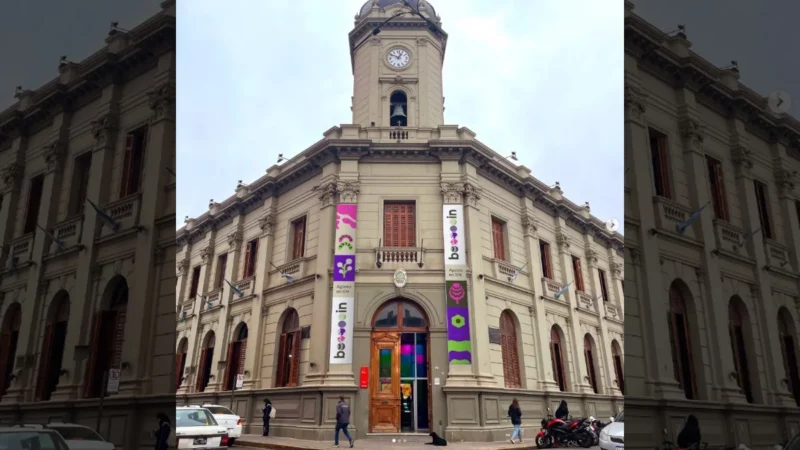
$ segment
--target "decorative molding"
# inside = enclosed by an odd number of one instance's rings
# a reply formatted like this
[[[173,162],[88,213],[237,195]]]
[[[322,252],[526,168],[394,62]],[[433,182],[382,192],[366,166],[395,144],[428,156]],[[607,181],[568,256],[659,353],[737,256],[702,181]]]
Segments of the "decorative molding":
[[[153,113],[151,121],[155,121],[163,119],[175,119],[175,90],[176,90],[174,82],[169,82],[162,84],[148,93],[148,103]]]
[[[267,212],[264,216],[260,218],[258,224],[264,235],[269,236],[274,235],[276,222],[277,222],[276,215],[271,212]]]
[[[202,259],[202,264],[205,265],[209,263],[214,254],[214,249],[213,244],[206,247],[202,250],[200,254]]]
[[[337,181],[336,185],[336,189],[339,195],[339,203],[348,204],[352,204],[357,203],[358,199],[358,195],[360,191],[360,181]]]
[[[62,140],[55,140],[55,141],[47,145],[44,150],[43,155],[48,167],[48,172],[60,171],[63,167],[63,162],[66,155],[66,143]]]
[[[6,190],[14,190],[18,185],[21,180],[24,171],[24,167],[17,163],[13,162],[3,167],[0,171],[0,178],[1,176]]]
[[[629,247],[628,250],[630,261],[633,265],[639,265],[641,261],[641,253],[638,249],[632,248]]]
[[[681,121],[680,126],[681,133],[687,144],[686,151],[702,152],[702,149],[705,136],[705,128],[696,120],[688,118]]]
[[[525,237],[535,237],[538,230],[538,223],[537,219],[533,216],[526,216],[528,215],[522,217],[522,225]]]
[[[235,230],[228,235],[228,245],[233,249],[240,243],[242,242],[243,238],[243,234],[241,230]]]
[[[117,116],[113,115],[109,113],[91,121],[91,133],[98,145],[102,146],[111,141],[112,136],[117,129]]]
[[[372,46],[380,46],[381,44],[381,38],[377,37],[370,38],[370,41],[369,41]]]
[[[646,111],[646,95],[637,87],[629,83],[625,83],[624,88],[624,103],[626,115],[636,120],[640,120],[642,116]]]
[[[427,45],[429,41],[427,38],[421,37],[419,38],[417,38],[417,44],[419,47],[423,47]]]
[[[335,182],[330,182],[320,187],[321,193],[319,199],[322,203],[322,207],[330,206],[335,204],[336,195],[337,191],[337,186]]]
[[[177,276],[179,277],[184,276],[187,272],[190,262],[188,258],[184,258],[184,259],[177,262],[176,266],[177,272]]]
[[[585,252],[586,258],[588,262],[592,265],[596,264],[597,260],[598,262],[599,255],[596,251],[591,248],[587,248]]]
[[[620,263],[612,262],[610,265],[610,269],[614,278],[619,278],[621,277],[624,266]]]
[[[556,235],[556,241],[559,248],[566,249],[570,247],[570,242],[569,238],[566,234],[561,231],[559,231]]]
[[[459,204],[462,202],[464,191],[464,184],[459,182],[442,182],[440,186],[443,197],[444,204]]]
[[[732,160],[738,172],[744,175],[749,175],[754,165],[752,151],[744,146],[739,146],[731,149]]]
[[[481,199],[481,194],[483,189],[477,186],[470,183],[464,183],[463,187],[463,191],[464,205],[473,207],[477,208],[478,201]]]
[[[775,182],[780,194],[785,195],[791,194],[794,190],[795,186],[794,178],[794,174],[790,171],[783,168],[777,168],[774,172]]]

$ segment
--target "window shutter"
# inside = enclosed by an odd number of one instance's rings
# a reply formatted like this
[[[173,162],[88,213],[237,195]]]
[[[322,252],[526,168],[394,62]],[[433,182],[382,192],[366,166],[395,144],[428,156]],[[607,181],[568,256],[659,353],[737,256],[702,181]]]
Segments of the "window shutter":
[[[239,351],[238,374],[243,375],[245,370],[246,354],[247,343],[247,339],[243,339],[245,340],[240,341]]]
[[[577,289],[582,292],[585,292],[582,274],[581,262],[579,258],[573,258],[574,273],[575,279]]]
[[[36,398],[41,401],[47,393],[48,387],[48,381],[50,377],[51,365],[50,356],[54,330],[54,324],[50,323],[46,325],[40,359]]]
[[[494,218],[492,221],[493,247],[494,245],[494,258],[501,260],[506,260],[505,251],[503,229],[503,224]]]
[[[224,373],[223,382],[223,390],[228,390],[230,383],[231,372],[233,361],[232,361],[234,349],[234,343],[232,342],[228,344],[226,360],[226,365]]]
[[[414,247],[416,244],[416,232],[415,205],[412,201],[411,203],[388,203],[384,205],[384,247]]]
[[[517,349],[516,332],[515,325],[511,316],[506,312],[502,312],[500,320],[501,346],[505,385],[508,388],[521,388],[521,379],[519,371],[519,361]]]
[[[285,367],[286,367],[287,351],[286,345],[287,335],[285,332],[280,335],[278,350],[278,356],[275,387],[285,387],[287,380],[284,379]]]
[[[251,246],[249,243],[245,247],[244,270],[243,269],[242,279],[247,278],[249,275],[250,269],[249,265],[251,260]]]
[[[305,230],[306,220],[304,217],[303,219],[297,220],[294,225],[294,236],[292,254],[292,259],[298,259],[304,257],[305,237]]]
[[[293,344],[292,352],[290,376],[290,386],[298,386],[299,384],[300,361],[301,357],[301,331],[297,331],[293,333],[292,346]]]
[[[667,145],[667,141],[665,137],[660,137],[658,140],[659,158],[662,183],[663,187],[664,197],[671,198],[670,180],[669,173],[669,161]]]
[[[94,391],[94,386],[100,383],[95,378],[95,371],[98,360],[98,354],[101,347],[100,338],[101,327],[103,316],[102,312],[97,312],[95,315],[92,328],[89,357],[87,365],[84,390],[84,397],[89,398],[93,397]]]
[[[725,191],[723,170],[721,162],[717,162],[714,167],[714,169],[716,176],[716,188],[718,199],[720,207],[720,212],[721,220],[729,221],[727,200]]]
[[[546,274],[545,276],[549,279],[553,280],[552,266],[550,250],[550,245],[547,243],[544,244],[546,269]]]
[[[123,160],[121,184],[119,197],[122,198],[126,197],[131,194],[129,185],[131,181],[131,168],[134,139],[134,134],[129,132],[126,136],[125,147]]]
[[[224,280],[226,271],[227,259],[227,254],[222,254],[224,255],[220,255],[218,265],[217,287],[222,288],[224,284]]]
[[[195,388],[197,392],[202,392],[204,389],[204,384],[206,369],[206,360],[208,353],[208,349],[202,349],[199,364],[195,374],[197,374],[195,382]]]

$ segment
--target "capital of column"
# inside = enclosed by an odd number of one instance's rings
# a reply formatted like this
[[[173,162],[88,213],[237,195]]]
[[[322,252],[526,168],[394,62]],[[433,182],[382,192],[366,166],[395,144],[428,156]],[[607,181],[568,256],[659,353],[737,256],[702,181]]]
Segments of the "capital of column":
[[[536,218],[532,216],[523,216],[522,221],[522,225],[525,237],[534,237],[537,235],[538,227],[538,222]]]
[[[463,198],[464,188],[464,184],[459,182],[442,182],[440,186],[444,204],[458,204],[462,202]]]
[[[235,249],[243,240],[243,232],[240,230],[235,230],[228,235],[228,244],[231,249]]]
[[[483,189],[469,182],[464,184],[463,191],[463,196],[464,206],[470,206],[477,209],[477,203],[481,198],[481,194]]]
[[[599,257],[597,252],[591,248],[587,248],[585,251],[586,257],[588,263],[591,267],[595,266],[597,262]]]
[[[358,197],[360,190],[360,182],[356,180],[349,181],[351,180],[344,181],[340,180],[336,182],[336,188],[339,198],[339,203],[350,204],[357,203]]]
[[[620,279],[622,276],[623,266],[624,268],[623,264],[615,262],[612,262],[610,265],[611,272],[614,279]]]
[[[63,140],[57,139],[45,147],[43,155],[47,164],[47,173],[59,171],[63,170],[63,162],[66,155],[66,144]]]
[[[259,228],[261,229],[264,236],[270,236],[274,235],[276,222],[277,222],[276,217],[272,212],[268,212],[263,216],[259,220]]]
[[[214,252],[214,248],[213,243],[211,243],[201,251],[202,265],[207,265],[210,261],[213,256]]]
[[[97,144],[98,148],[102,148],[107,144],[112,144],[113,134],[117,131],[118,115],[111,113],[107,113],[104,115],[100,116],[91,122],[91,132]]]
[[[335,205],[337,191],[337,187],[336,182],[328,182],[328,183],[320,187],[320,194],[319,199],[322,203],[322,207],[324,208],[328,206]]]
[[[684,149],[684,151],[689,152],[702,153],[705,134],[705,129],[697,120],[690,118],[686,118],[680,122],[681,133],[687,145]]]
[[[151,121],[154,122],[164,119],[170,119],[174,120],[175,116],[175,85],[173,81],[169,81],[158,86],[148,93],[148,102],[150,107],[153,112]]]
[[[568,250],[570,246],[570,242],[569,238],[566,234],[561,231],[558,231],[556,235],[556,242],[558,246],[561,251],[566,251]]]
[[[774,173],[775,181],[778,190],[781,197],[793,197],[793,192],[795,187],[794,174],[784,168],[781,167],[776,169]]]
[[[629,83],[625,83],[624,88],[624,97],[625,115],[626,119],[637,121],[641,121],[646,110],[646,94],[636,86]]]
[[[182,260],[178,261],[176,265],[177,277],[181,277],[185,275],[188,269],[190,262],[188,257]]]
[[[750,177],[751,173],[751,169],[754,167],[752,151],[746,147],[741,145],[732,149],[731,153],[733,162],[737,171],[737,175]]]
[[[0,169],[0,177],[3,180],[5,191],[14,191],[18,189],[24,172],[24,166],[15,162],[13,162]]]

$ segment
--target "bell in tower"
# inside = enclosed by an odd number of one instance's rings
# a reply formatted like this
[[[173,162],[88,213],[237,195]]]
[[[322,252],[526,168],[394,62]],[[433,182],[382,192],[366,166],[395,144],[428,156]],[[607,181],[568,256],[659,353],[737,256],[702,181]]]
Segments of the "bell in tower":
[[[393,126],[399,126],[403,127],[407,126],[408,120],[406,112],[407,110],[407,99],[405,94],[401,91],[395,91],[390,98],[390,124]]]

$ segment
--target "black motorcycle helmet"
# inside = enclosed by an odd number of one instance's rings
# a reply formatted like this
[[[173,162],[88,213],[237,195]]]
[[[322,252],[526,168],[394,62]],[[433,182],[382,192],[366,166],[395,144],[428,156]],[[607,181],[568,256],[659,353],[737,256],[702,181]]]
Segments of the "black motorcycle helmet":
[[[542,428],[545,428],[547,424],[547,419],[545,418],[544,420],[543,418],[541,422]]]

